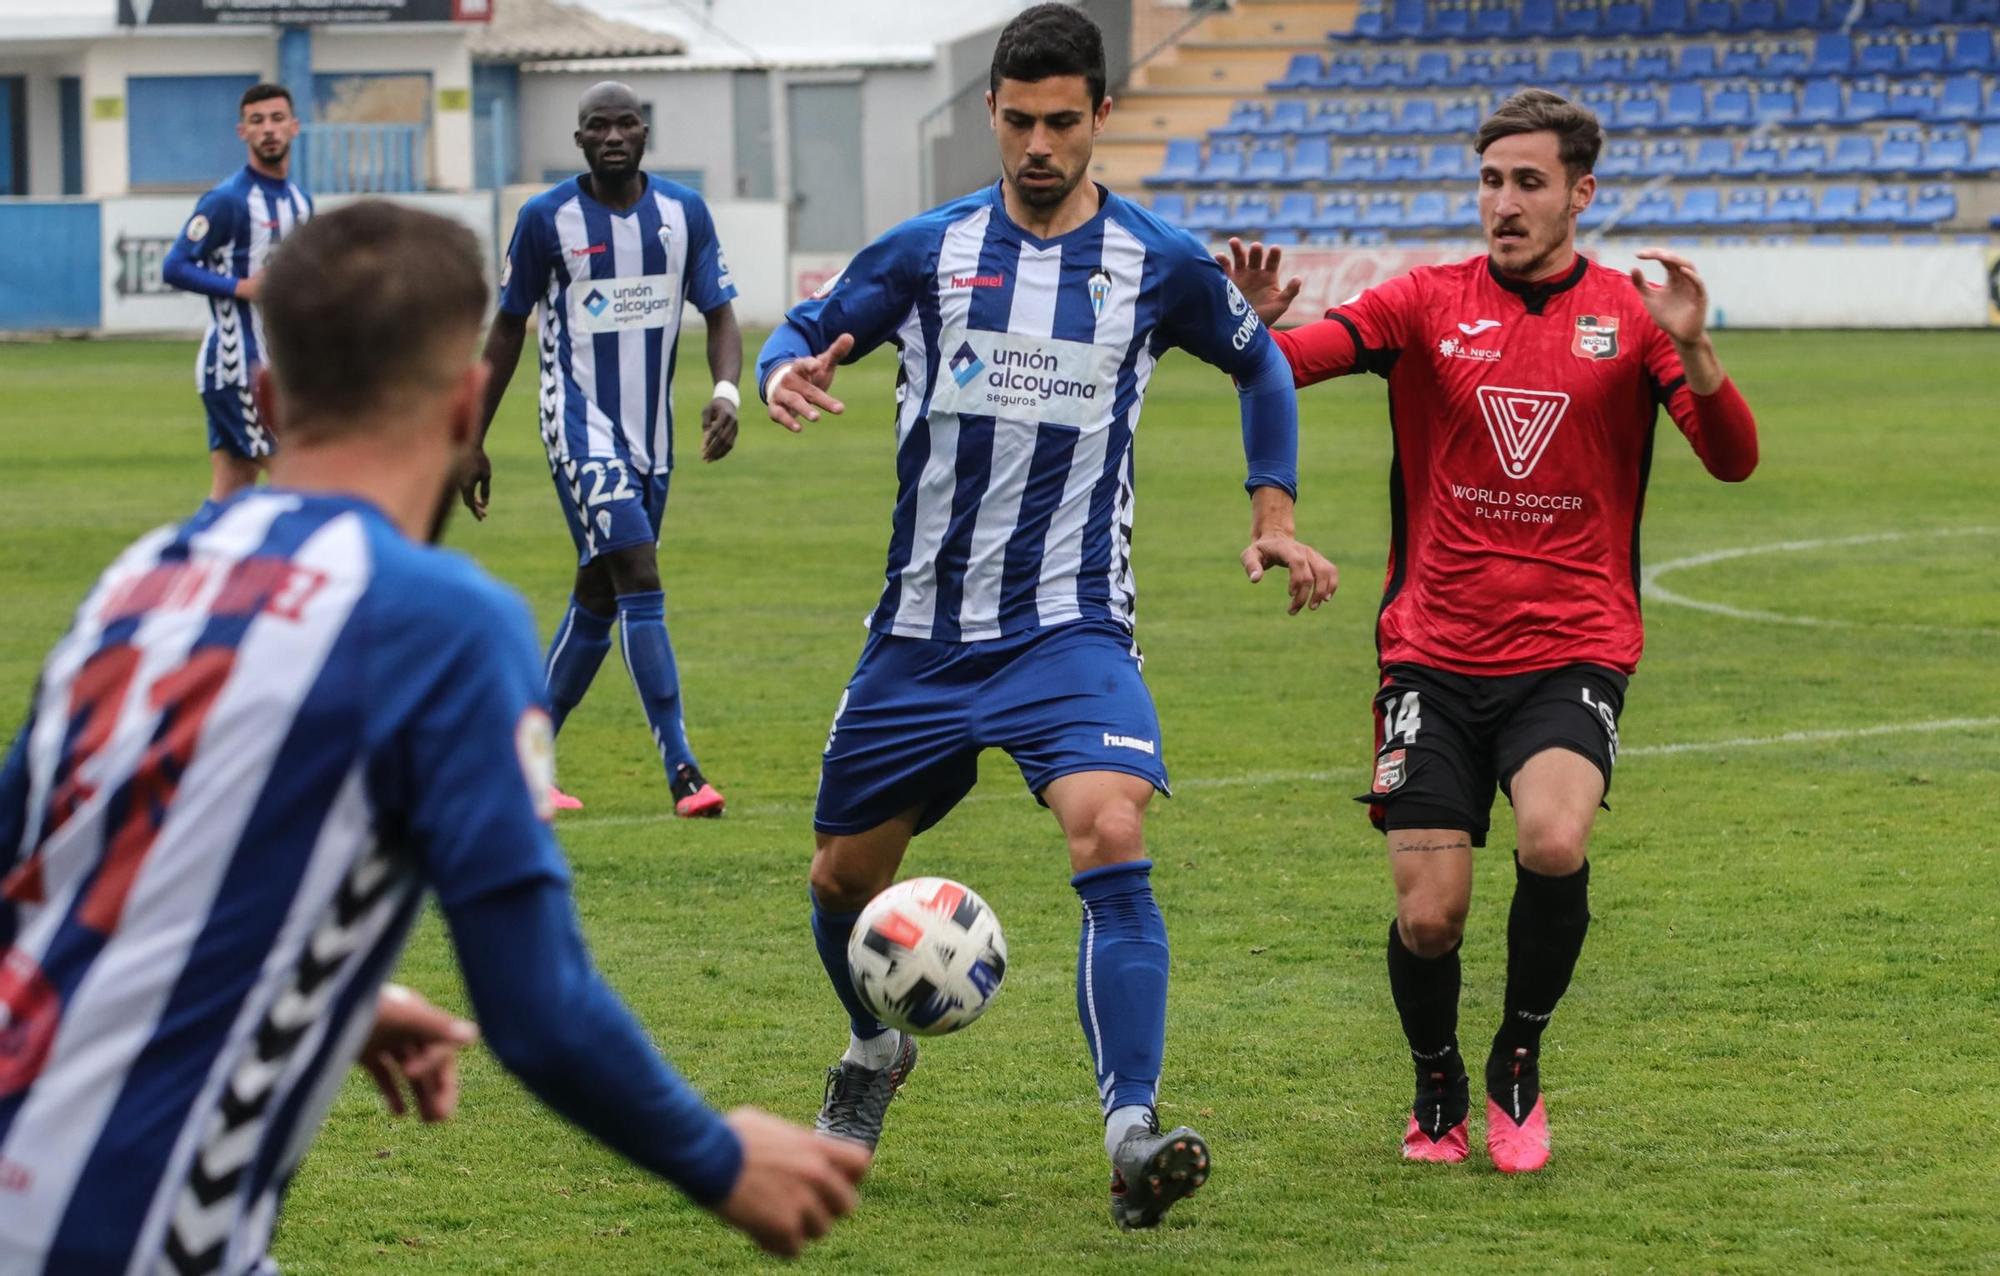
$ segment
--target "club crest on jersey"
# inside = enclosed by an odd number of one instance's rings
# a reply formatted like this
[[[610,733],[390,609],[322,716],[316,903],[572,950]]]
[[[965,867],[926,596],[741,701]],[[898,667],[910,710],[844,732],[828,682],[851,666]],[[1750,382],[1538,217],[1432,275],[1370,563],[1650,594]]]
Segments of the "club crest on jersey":
[[[1533,390],[1483,385],[1477,388],[1477,397],[1491,438],[1506,476],[1511,479],[1523,479],[1533,471],[1565,414],[1571,396],[1561,391]]]
[[[1373,793],[1389,793],[1400,787],[1407,777],[1406,760],[1407,750],[1398,748],[1378,757],[1372,789]]]
[[[1089,277],[1087,286],[1089,299],[1094,315],[1101,318],[1112,287],[1112,277],[1108,271],[1101,267],[1092,271]]]
[[[205,239],[211,228],[211,222],[206,215],[197,213],[189,222],[186,229],[186,236],[192,242],[198,243]]]
[[[1583,315],[1577,318],[1573,352],[1576,356],[1598,360],[1614,359],[1618,353],[1618,321],[1614,318]]]
[[[515,741],[524,779],[539,818],[546,822],[553,819],[554,809],[551,794],[555,777],[554,732],[550,716],[538,707],[529,707],[517,724]]]

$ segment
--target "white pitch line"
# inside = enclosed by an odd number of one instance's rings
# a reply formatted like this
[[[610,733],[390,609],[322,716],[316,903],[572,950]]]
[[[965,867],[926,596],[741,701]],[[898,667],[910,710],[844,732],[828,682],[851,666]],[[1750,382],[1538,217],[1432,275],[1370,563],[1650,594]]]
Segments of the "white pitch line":
[[[1976,626],[1951,626],[1912,622],[1884,622],[1856,621],[1789,614],[1759,609],[1742,608],[1683,595],[1659,585],[1659,578],[1667,573],[1757,555],[1808,551],[1912,540],[1933,540],[1953,537],[1995,535],[2000,529],[1983,527],[1878,533],[1845,537],[1787,541],[1716,550],[1659,563],[1641,571],[1641,594],[1651,601],[1688,608],[1734,619],[1814,628],[1887,630],[1938,635],[2000,637],[2000,629]]]
[[[1804,744],[1828,743],[1889,736],[2000,729],[2000,717],[1962,717],[1844,728],[1798,730],[1769,735],[1630,746],[1620,749],[1619,760]],[[1366,783],[1366,767],[1358,766],[1345,770],[1289,770],[1250,772],[1231,776],[1199,777],[1175,782],[1176,791],[1254,787],[1273,784],[1325,783],[1351,780],[1358,784]],[[669,814],[559,817],[557,828],[636,826],[672,822]],[[731,813],[743,818],[811,814],[811,803],[769,803],[731,809]],[[964,803],[1020,801],[1024,795],[1010,787],[1006,792],[992,791],[969,795]]]

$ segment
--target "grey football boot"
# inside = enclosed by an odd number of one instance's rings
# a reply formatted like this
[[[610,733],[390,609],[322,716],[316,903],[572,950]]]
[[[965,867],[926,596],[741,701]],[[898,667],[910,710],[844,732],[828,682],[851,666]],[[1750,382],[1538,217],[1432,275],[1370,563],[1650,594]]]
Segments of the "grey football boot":
[[[1111,1212],[1114,1222],[1123,1230],[1143,1229],[1156,1226],[1171,1206],[1200,1187],[1210,1175],[1210,1156],[1206,1143],[1199,1134],[1184,1125],[1161,1135],[1156,1119],[1150,1119],[1146,1125],[1130,1131],[1114,1153],[1111,1186]]]
[[[823,1105],[815,1121],[815,1129],[820,1133],[861,1143],[872,1151],[879,1142],[888,1105],[916,1065],[918,1051],[914,1036],[904,1032],[897,1054],[887,1068],[869,1069],[842,1059],[828,1069]]]

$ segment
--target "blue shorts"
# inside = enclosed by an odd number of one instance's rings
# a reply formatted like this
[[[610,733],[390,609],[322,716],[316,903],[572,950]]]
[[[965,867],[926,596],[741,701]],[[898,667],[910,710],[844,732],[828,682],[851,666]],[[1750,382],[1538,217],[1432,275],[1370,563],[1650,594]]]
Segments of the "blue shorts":
[[[260,460],[271,455],[274,449],[274,438],[261,424],[255,403],[247,388],[228,387],[221,389],[204,389],[201,394],[207,417],[209,450],[225,452],[242,459]]]
[[[601,554],[642,544],[657,545],[668,495],[670,472],[646,473],[633,471],[626,462],[615,458],[570,459],[552,466],[552,476],[570,533],[577,548],[579,566],[587,565]]]
[[[839,705],[824,754],[813,825],[821,833],[841,835],[865,832],[914,807],[922,808],[916,831],[929,829],[967,795],[976,783],[978,754],[988,746],[1006,750],[1018,765],[1029,790],[1037,795],[1063,774],[1111,770],[1136,775],[1168,794],[1158,719],[1130,632],[1109,621],[1083,620],[990,641],[959,643],[871,633]]]

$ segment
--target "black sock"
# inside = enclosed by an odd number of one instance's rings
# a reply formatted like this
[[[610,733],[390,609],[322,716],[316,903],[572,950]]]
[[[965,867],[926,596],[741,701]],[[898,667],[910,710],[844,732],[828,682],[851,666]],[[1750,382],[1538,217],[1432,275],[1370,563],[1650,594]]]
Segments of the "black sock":
[[[1494,1038],[1487,1068],[1488,1092],[1499,1101],[1498,1083],[1511,1095],[1526,1080],[1528,1089],[1538,1090],[1532,1080],[1542,1034],[1569,984],[1588,929],[1588,862],[1568,876],[1548,877],[1520,865],[1517,858],[1517,886],[1511,906],[1508,927],[1508,965],[1503,1022]],[[1516,1063],[1526,1060],[1523,1075],[1517,1075]],[[1526,1106],[1532,1108],[1533,1094],[1528,1094]]]
[[[1403,943],[1393,920],[1389,930],[1387,957],[1392,996],[1401,1019],[1417,1074],[1417,1097],[1412,1110],[1434,1139],[1464,1119],[1467,1105],[1466,1073],[1456,1036],[1461,967],[1458,944],[1440,957],[1426,958],[1413,954]]]

